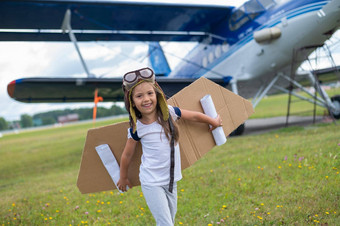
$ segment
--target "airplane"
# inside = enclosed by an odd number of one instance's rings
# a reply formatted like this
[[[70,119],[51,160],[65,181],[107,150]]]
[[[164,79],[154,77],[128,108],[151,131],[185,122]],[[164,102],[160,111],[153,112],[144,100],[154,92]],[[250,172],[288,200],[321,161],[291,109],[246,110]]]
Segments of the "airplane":
[[[95,90],[104,101],[122,101],[121,78],[101,78],[91,74],[76,43],[86,41],[141,41],[149,44],[150,63],[157,76],[157,80],[167,96],[171,96],[200,77],[204,76],[246,98],[252,98],[254,109],[265,96],[281,91],[326,108],[334,118],[340,119],[340,94],[330,98],[320,85],[318,75],[313,71],[302,71],[298,70],[301,65],[315,49],[319,48],[338,30],[340,23],[340,0],[249,0],[239,7],[165,3],[80,0],[28,1],[0,1],[0,41],[73,41],[87,76],[83,78],[25,78],[12,81],[7,87],[9,96],[18,101],[30,103],[49,102],[92,102]],[[171,70],[161,46],[161,41],[170,42],[197,42],[196,46],[189,52],[175,68]],[[319,98],[299,84],[307,80],[317,87]],[[293,86],[298,87],[307,93],[309,97],[304,97],[292,90]],[[242,134],[245,125],[241,125],[235,134]],[[336,75],[335,80],[340,80]]]

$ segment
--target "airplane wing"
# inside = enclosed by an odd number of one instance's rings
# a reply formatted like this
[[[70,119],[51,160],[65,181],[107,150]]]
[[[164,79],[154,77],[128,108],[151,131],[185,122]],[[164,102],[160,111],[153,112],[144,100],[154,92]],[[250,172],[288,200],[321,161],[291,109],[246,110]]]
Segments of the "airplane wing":
[[[229,16],[234,7],[163,3],[127,2],[108,0],[51,0],[47,1],[41,0],[13,0],[11,1],[0,1],[0,41],[70,41],[68,34],[63,34],[61,27],[67,10],[71,10],[71,27],[78,41],[95,41],[99,40],[108,41],[200,41],[208,37],[213,37],[220,42],[225,41],[214,31],[222,26],[227,26]],[[27,78],[14,81],[8,85],[8,94],[16,100],[24,102],[93,102],[94,92],[98,87],[98,95],[103,97],[104,101],[120,101],[124,99],[121,89],[121,79],[111,78]],[[161,78],[157,79],[167,95],[171,96],[182,88],[190,84],[195,79],[177,79]]]
[[[103,97],[103,101],[111,102],[116,101],[123,101],[124,98],[121,86],[122,86],[122,78],[27,78],[25,79],[20,79],[13,81],[8,85],[7,90],[10,97],[20,102],[35,103],[47,103],[70,102],[93,102],[95,89],[98,89],[98,96]],[[170,97],[185,87],[192,83],[195,79],[175,79],[163,77],[157,79],[157,81],[163,90],[167,97]],[[212,80],[221,85],[225,85],[225,81],[221,79]]]
[[[165,3],[125,2],[108,0],[104,1],[90,0],[52,0],[48,1],[38,0],[29,0],[25,1],[16,0],[12,1],[0,1],[0,41],[69,41],[69,35],[63,34],[61,28],[65,13],[69,8],[71,11],[71,24],[73,32],[76,34],[78,41],[94,41],[99,40],[110,41],[199,41],[208,36],[218,38],[215,40],[223,41],[219,35],[213,32],[222,26],[227,26],[230,12],[235,7],[221,6],[198,5]]]

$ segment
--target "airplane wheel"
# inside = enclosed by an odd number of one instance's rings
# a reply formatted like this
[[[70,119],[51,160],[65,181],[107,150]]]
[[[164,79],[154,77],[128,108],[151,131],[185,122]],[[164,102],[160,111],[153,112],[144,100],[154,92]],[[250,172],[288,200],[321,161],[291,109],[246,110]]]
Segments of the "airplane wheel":
[[[237,136],[242,135],[245,129],[245,124],[242,124],[229,135],[231,136]]]
[[[333,113],[332,111],[332,115],[333,115],[335,119],[340,119],[340,95],[335,96],[331,97],[331,100],[334,105],[335,105],[336,109]]]

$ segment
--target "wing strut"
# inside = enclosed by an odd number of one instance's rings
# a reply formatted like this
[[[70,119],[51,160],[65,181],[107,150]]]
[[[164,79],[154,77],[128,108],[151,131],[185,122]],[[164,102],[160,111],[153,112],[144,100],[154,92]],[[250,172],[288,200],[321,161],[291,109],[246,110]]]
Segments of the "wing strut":
[[[77,42],[77,40],[73,32],[71,25],[71,13],[70,9],[68,9],[66,10],[61,29],[64,34],[68,32],[70,38],[74,45],[79,56],[84,69],[86,73],[88,78],[91,78],[96,77],[90,73],[84,60],[82,56],[79,48]]]
[[[321,97],[319,97],[309,91],[305,88],[299,83],[297,81],[286,75],[281,73],[278,73],[270,82],[266,87],[261,87],[257,94],[253,97],[253,101],[252,102],[254,109],[257,105],[262,99],[269,91],[272,88],[279,90],[288,94],[294,95],[296,97],[300,99],[317,105],[326,108],[330,112],[339,112],[339,108],[333,103],[330,100],[324,90],[320,87],[315,91],[319,92]],[[311,97],[306,97],[299,94],[293,90],[290,90],[282,86],[274,84],[278,81],[279,77],[280,78],[284,79],[297,87],[310,96]],[[310,77],[312,83],[316,81]]]

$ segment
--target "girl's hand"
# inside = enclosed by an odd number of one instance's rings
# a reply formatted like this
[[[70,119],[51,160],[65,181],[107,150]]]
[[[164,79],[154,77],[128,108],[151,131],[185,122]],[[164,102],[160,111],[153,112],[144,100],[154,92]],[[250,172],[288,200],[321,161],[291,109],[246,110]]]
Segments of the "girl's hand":
[[[216,118],[212,118],[200,112],[187,110],[181,109],[181,119],[187,120],[195,122],[207,123],[207,124],[211,125],[210,131],[211,130],[213,130],[218,127],[222,126],[222,120],[218,114]]]
[[[222,126],[222,120],[220,116],[221,115],[217,115],[217,117],[213,120],[213,124],[211,124],[212,127],[210,129],[211,131],[217,128],[218,127]]]
[[[120,179],[117,183],[117,185],[119,189],[120,190],[124,192],[128,191],[127,190],[127,186],[130,188],[132,188],[132,186],[129,180],[130,179],[125,178],[127,179],[124,179],[120,178]]]

